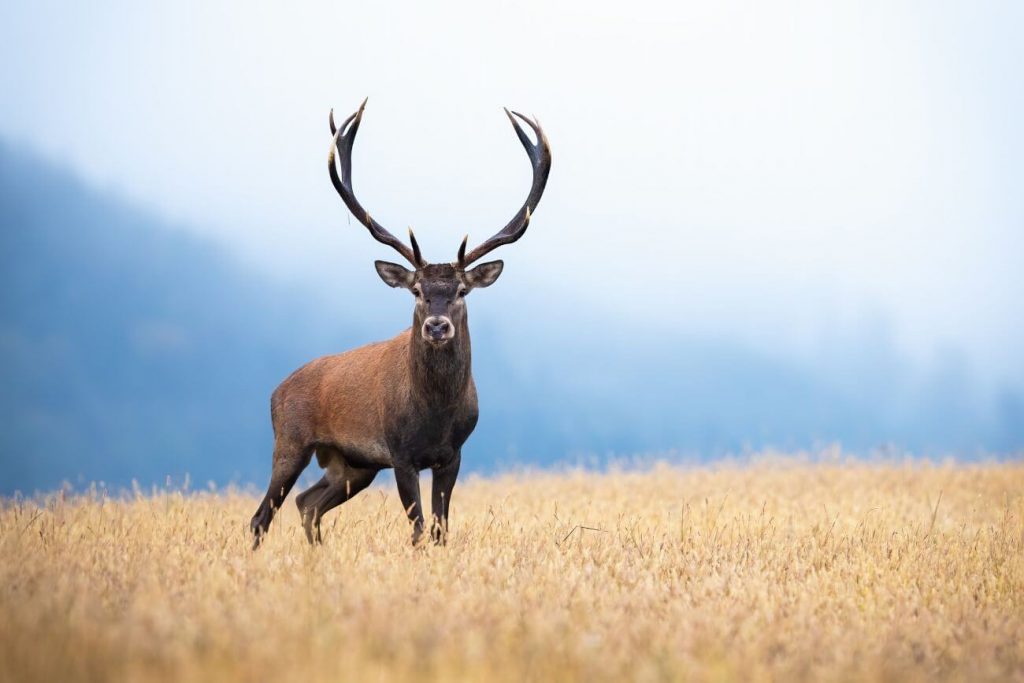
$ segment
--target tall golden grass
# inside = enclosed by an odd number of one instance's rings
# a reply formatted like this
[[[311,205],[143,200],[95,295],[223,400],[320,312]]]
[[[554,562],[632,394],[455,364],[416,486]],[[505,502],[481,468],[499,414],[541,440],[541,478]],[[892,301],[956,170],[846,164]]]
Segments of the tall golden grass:
[[[532,473],[464,481],[455,491],[450,544],[413,548],[397,496],[390,488],[373,488],[325,518],[325,544],[309,548],[290,500],[274,524],[263,548],[252,553],[246,526],[258,500],[249,494],[167,492],[118,498],[90,494],[4,503],[0,518],[0,675],[7,680],[305,680],[781,680],[1021,680],[1024,671],[1024,464],[874,463],[763,458],[753,462],[686,469],[659,465],[641,471]]]

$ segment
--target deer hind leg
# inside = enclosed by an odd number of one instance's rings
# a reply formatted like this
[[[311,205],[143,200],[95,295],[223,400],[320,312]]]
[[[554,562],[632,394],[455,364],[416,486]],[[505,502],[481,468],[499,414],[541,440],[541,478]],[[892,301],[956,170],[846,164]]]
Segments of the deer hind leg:
[[[250,527],[254,538],[254,549],[259,547],[276,513],[303,470],[309,464],[313,451],[312,447],[278,439],[275,444],[271,480],[266,494],[251,521]]]
[[[371,484],[378,472],[374,469],[356,468],[339,463],[331,465],[329,472],[319,483],[303,494],[304,498],[299,505],[304,527],[308,541],[312,544],[322,543],[320,524],[325,513],[349,500]],[[306,497],[306,493],[312,494]]]
[[[295,501],[301,515],[305,524],[306,511],[312,509],[309,503],[315,500],[324,489],[328,487],[330,483],[326,475],[316,483],[298,495]]]

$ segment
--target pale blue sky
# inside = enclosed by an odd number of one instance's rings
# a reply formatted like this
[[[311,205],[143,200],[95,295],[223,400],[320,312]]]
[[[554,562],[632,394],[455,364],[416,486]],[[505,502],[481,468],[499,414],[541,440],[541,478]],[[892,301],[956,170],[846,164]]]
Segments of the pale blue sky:
[[[554,164],[549,189],[526,239],[502,250],[507,274],[473,316],[499,328],[520,305],[554,318],[577,306],[635,326],[639,334],[688,334],[733,340],[783,356],[810,357],[881,334],[922,371],[953,353],[980,383],[1024,385],[1021,255],[1024,251],[1024,80],[1021,76],[1024,5],[1019,3],[593,2],[347,4],[204,3],[5,3],[0,13],[0,134],[73,169],[86,179],[230,246],[243,259],[277,278],[317,286],[325,269],[350,269],[351,295],[394,304],[396,321],[407,317],[407,306],[381,293],[369,263],[392,256],[347,218],[326,177],[327,111],[346,113],[371,96],[354,160],[357,192],[376,218],[397,233],[412,223],[430,259],[449,260],[464,232],[479,240],[505,223],[526,195],[529,167],[500,106],[537,114],[553,142]]]

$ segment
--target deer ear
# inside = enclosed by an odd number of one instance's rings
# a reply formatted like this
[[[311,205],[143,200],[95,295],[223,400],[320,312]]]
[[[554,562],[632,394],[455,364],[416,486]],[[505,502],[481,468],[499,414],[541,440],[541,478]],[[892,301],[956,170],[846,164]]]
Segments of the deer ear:
[[[503,260],[495,261],[484,263],[466,272],[465,276],[467,284],[470,288],[479,288],[488,287],[496,281],[502,272],[503,268]]]
[[[398,264],[377,260],[375,263],[375,267],[382,280],[391,287],[397,288],[400,287],[408,288],[413,285],[415,278],[415,274],[411,271]]]

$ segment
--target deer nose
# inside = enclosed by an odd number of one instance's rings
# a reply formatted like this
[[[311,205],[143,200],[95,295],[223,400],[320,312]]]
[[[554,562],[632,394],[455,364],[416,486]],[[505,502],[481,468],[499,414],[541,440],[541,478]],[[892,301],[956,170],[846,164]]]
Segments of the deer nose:
[[[424,336],[432,340],[438,341],[450,338],[453,334],[453,328],[449,320],[443,317],[435,316],[429,318],[424,322],[423,329]]]

